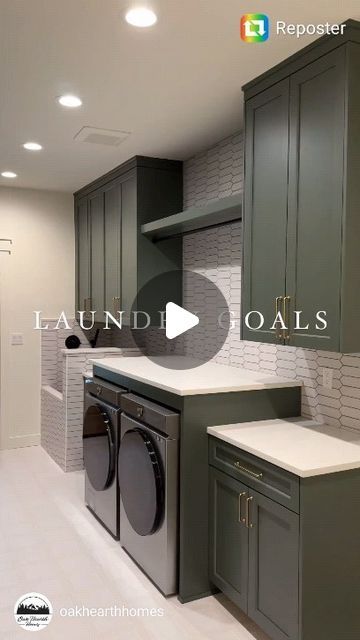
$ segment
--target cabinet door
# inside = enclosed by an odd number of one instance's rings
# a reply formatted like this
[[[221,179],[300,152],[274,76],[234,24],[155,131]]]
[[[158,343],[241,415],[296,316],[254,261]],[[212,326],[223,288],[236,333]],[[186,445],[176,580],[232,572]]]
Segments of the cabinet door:
[[[105,229],[105,308],[117,318],[117,313],[121,308],[121,185],[118,180],[106,188],[104,195]]]
[[[341,47],[306,67],[291,77],[290,92],[290,120],[291,126],[290,143],[289,190],[289,226],[287,258],[287,294],[290,298],[290,345],[335,351],[339,350],[342,233],[343,181],[343,165],[345,118],[344,112],[345,106],[345,49]],[[319,310],[326,310],[328,325],[327,330],[317,330],[315,316]],[[309,330],[294,330],[293,310],[301,311],[302,327],[309,323]]]
[[[284,295],[285,289],[288,183],[289,103],[289,80],[286,79],[246,102],[245,183],[244,218],[244,242],[243,271],[244,275],[242,299],[242,339],[266,342],[281,342],[275,331],[268,328],[274,323],[276,298]],[[262,329],[250,330],[244,323],[245,315],[251,311],[260,311],[266,320]],[[254,314],[251,319],[251,326],[257,326],[259,317]]]
[[[89,198],[90,235],[90,266],[91,288],[91,310],[96,311],[95,319],[99,322],[103,322],[104,300],[104,293],[105,289],[104,284],[104,195],[102,190]]]
[[[249,516],[249,580],[248,615],[266,632],[275,640],[296,640],[298,636],[298,622],[299,540],[299,516],[286,508],[250,489]]]
[[[79,311],[86,309],[90,295],[90,266],[89,243],[88,205],[87,199],[83,199],[75,203],[75,220],[76,242],[76,310]]]
[[[248,490],[246,486],[230,477],[211,467],[210,472],[210,503],[209,577],[212,582],[245,612],[247,611],[248,569],[248,530],[245,524],[245,505]]]
[[[124,324],[129,321],[129,313],[131,309],[137,293],[138,283],[138,233],[141,234],[138,228],[137,209],[137,188],[135,176],[132,176],[121,183],[122,221],[121,269],[122,275],[122,310],[125,310]]]

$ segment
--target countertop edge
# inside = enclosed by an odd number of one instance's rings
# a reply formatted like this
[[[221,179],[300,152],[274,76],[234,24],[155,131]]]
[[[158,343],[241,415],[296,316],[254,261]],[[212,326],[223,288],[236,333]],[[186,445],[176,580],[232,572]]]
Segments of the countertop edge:
[[[325,475],[358,469],[360,468],[360,461],[352,463],[346,463],[335,465],[328,467],[316,468],[304,470],[293,466],[282,461],[270,455],[265,454],[250,446],[236,442],[230,437],[220,434],[216,431],[217,427],[208,427],[207,430],[208,435],[210,435],[220,440],[224,441],[238,449],[242,450],[285,470],[301,478],[308,478],[323,475]]]
[[[94,359],[90,359],[90,363],[98,367],[111,372],[163,390],[180,396],[201,395],[208,395],[213,394],[262,390],[268,390],[280,388],[291,388],[304,386],[302,380],[292,380],[275,383],[251,383],[239,385],[223,386],[225,387],[194,389],[195,388],[184,389],[180,389],[158,382],[146,377],[126,371],[123,371],[111,366],[109,357],[109,364],[98,364],[99,359]]]

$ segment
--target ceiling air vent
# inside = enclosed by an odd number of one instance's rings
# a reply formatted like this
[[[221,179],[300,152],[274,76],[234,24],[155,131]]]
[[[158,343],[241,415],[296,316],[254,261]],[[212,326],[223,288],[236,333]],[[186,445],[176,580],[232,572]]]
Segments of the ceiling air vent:
[[[74,140],[84,142],[100,145],[118,147],[130,134],[130,132],[115,130],[105,129],[87,126],[85,126],[74,136]]]

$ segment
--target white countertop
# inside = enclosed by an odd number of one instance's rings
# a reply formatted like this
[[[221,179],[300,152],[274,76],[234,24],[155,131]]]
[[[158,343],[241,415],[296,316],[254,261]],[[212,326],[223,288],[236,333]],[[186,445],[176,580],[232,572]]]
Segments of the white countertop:
[[[211,363],[202,364],[193,359],[180,356],[168,356],[158,357],[155,362],[144,356],[134,358],[128,357],[114,357],[107,359],[91,359],[92,364],[103,367],[108,370],[181,396],[266,389],[301,386],[301,381],[279,377],[235,367]],[[183,368],[177,369],[165,367],[171,358],[172,363],[176,363]],[[196,364],[199,364],[194,368],[184,368]]]
[[[353,469],[360,468],[360,433],[347,429],[339,429],[301,418],[278,419],[219,426],[208,427],[207,432],[212,435],[256,456],[276,465],[300,477],[308,477]]]

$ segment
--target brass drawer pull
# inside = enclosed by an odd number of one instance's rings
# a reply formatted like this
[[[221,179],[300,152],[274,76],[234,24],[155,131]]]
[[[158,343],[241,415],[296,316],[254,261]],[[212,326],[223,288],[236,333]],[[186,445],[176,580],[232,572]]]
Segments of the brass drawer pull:
[[[253,500],[253,497],[251,496],[246,499],[246,525],[248,528],[252,528],[254,527],[253,523],[250,522],[251,515],[250,512],[250,504]]]
[[[244,491],[238,494],[238,522],[241,523],[246,523],[246,518],[244,517],[242,517],[242,507],[241,503],[242,497],[246,495],[246,492]]]
[[[240,470],[248,474],[257,479],[261,479],[263,477],[263,473],[261,472],[256,472],[249,469],[241,465],[240,462],[236,461],[234,464],[235,467]]]

